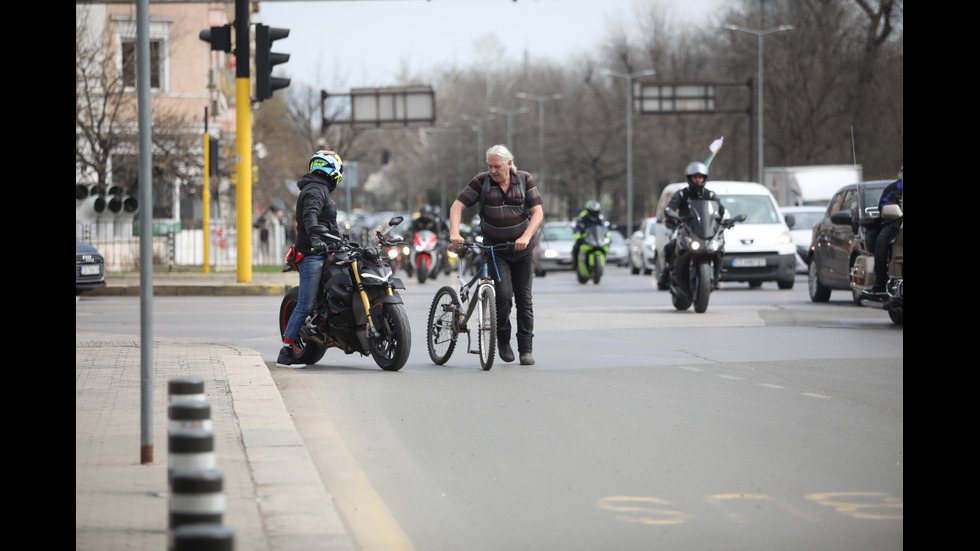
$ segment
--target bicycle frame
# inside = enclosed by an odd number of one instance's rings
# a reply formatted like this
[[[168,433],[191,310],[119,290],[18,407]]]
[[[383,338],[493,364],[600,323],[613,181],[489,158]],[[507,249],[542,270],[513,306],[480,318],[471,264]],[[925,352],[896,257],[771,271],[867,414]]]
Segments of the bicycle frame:
[[[459,323],[461,331],[465,331],[467,335],[467,350],[471,353],[479,353],[472,349],[472,341],[470,333],[466,328],[467,324],[475,310],[478,303],[482,288],[487,285],[493,287],[495,292],[494,280],[489,275],[489,263],[493,264],[496,272],[496,264],[493,246],[473,245],[490,252],[488,261],[484,261],[479,270],[468,282],[464,283],[462,262],[457,265],[458,290],[460,302],[464,304],[469,301],[466,311]],[[470,300],[470,291],[476,286],[474,296],[477,300]],[[477,319],[478,326],[482,327],[484,320]]]

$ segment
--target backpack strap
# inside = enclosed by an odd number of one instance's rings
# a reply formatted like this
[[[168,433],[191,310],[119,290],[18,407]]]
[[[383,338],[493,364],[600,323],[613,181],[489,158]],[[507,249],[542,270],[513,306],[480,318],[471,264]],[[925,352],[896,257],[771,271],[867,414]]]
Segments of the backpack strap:
[[[526,179],[524,171],[517,171],[518,179],[518,187],[522,197],[526,197]],[[483,184],[483,188],[478,199],[481,205],[481,211],[484,199],[490,188],[490,179],[489,175]],[[529,209],[527,209],[525,204],[525,212],[527,219],[530,219],[530,214]]]

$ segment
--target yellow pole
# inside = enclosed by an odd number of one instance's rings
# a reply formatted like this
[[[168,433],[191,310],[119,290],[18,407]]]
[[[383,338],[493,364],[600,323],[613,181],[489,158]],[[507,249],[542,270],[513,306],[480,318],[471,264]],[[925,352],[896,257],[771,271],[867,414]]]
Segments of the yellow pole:
[[[203,234],[203,273],[209,273],[209,216],[210,212],[209,203],[210,199],[209,186],[210,158],[210,140],[209,133],[205,130],[204,137],[204,174],[202,199],[203,205],[203,222],[202,226]]]
[[[238,282],[251,282],[252,276],[251,254],[252,204],[252,163],[251,156],[252,146],[250,92],[250,78],[236,78],[236,139],[237,161],[236,165],[237,181],[236,199],[237,229],[237,250]]]

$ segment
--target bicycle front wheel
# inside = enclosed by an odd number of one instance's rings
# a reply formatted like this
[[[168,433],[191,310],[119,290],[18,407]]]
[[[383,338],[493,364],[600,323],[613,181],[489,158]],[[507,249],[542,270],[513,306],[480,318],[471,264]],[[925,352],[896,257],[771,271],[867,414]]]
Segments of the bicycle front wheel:
[[[444,286],[439,289],[435,295],[430,308],[427,327],[427,347],[430,358],[436,365],[443,365],[451,356],[455,348],[459,329],[457,322],[457,317],[460,310],[460,303],[456,291],[450,286]]]
[[[478,314],[478,344],[481,366],[485,370],[491,370],[495,355],[497,336],[497,312],[495,298],[495,287],[491,284],[480,285],[478,296],[479,301]]]

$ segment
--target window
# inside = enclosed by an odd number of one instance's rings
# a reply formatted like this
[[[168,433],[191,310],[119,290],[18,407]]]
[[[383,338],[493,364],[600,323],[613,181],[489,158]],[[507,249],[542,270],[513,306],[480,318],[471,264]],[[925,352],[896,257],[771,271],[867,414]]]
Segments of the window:
[[[124,85],[128,88],[136,88],[137,60],[137,45],[135,41],[124,40],[121,45],[122,51],[122,72]],[[151,89],[160,89],[161,77],[161,66],[160,53],[162,41],[155,40],[151,40],[149,44],[150,78],[150,83]]]
[[[150,21],[149,30],[149,44],[150,86],[153,91],[169,91],[169,50],[170,20],[155,19]],[[126,16],[113,16],[116,29],[117,67],[122,76],[124,85],[128,88],[136,88],[137,64],[137,38],[136,21]]]

